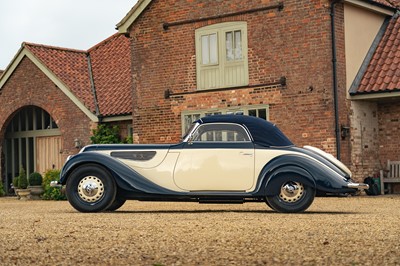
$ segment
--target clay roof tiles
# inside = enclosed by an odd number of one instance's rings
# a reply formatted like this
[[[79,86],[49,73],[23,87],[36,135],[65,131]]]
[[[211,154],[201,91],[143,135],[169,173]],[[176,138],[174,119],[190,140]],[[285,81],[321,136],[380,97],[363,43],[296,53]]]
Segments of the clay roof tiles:
[[[132,111],[131,84],[130,66],[131,58],[130,60],[129,40],[122,35],[117,33],[86,51],[29,43],[23,43],[24,47],[30,51],[52,72],[68,87],[71,91],[92,113],[96,113],[96,99],[97,99],[99,110],[101,116],[113,116],[130,114]],[[91,83],[92,76],[97,97],[95,98]],[[90,76],[89,68],[93,72]]]
[[[51,46],[28,43],[24,43],[24,47],[30,51],[52,72],[77,96],[86,107],[93,112],[95,109],[93,96],[91,91],[86,52],[84,51],[69,49]]]
[[[380,92],[388,92],[398,90],[400,90],[400,19],[400,15],[396,14],[389,22],[387,27],[369,63],[357,89],[353,94],[371,93]]]
[[[91,58],[92,68],[97,96],[99,103],[99,108],[102,115],[117,115],[130,114],[132,111],[132,89],[131,68],[130,43],[128,38],[120,34],[115,34],[101,43],[88,50]]]

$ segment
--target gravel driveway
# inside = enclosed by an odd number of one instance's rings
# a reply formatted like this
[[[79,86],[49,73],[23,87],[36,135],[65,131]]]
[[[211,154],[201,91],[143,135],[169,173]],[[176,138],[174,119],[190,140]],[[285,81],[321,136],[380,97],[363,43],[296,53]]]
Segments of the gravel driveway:
[[[271,211],[265,204],[255,203],[248,203],[241,205],[203,205],[195,203],[165,203],[128,201],[119,211],[112,213],[85,214],[76,212],[67,202],[43,201],[19,201],[14,198],[0,198],[0,265],[7,265],[195,265],[400,265],[400,195],[370,197],[366,196],[335,198],[317,198],[307,212],[300,214],[282,214]]]

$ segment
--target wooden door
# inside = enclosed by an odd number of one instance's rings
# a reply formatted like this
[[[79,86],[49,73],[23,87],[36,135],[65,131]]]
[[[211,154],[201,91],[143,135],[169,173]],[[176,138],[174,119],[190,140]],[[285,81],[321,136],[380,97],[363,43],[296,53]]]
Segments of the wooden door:
[[[63,163],[62,160],[62,140],[61,136],[53,136],[49,137],[36,137],[36,171],[40,173],[44,173],[46,171],[50,169],[61,169]]]

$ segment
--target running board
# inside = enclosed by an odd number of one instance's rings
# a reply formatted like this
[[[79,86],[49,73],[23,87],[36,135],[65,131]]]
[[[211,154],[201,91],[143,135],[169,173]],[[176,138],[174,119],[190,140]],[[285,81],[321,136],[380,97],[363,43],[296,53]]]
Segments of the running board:
[[[220,198],[222,199],[208,198],[201,198],[197,201],[201,204],[242,204],[244,203],[244,199],[226,199]]]

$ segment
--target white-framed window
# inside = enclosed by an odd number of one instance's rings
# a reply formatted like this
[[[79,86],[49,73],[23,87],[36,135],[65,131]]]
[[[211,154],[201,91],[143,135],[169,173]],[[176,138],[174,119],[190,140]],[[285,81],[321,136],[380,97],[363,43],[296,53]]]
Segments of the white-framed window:
[[[269,105],[249,105],[247,106],[241,106],[219,109],[212,109],[192,111],[185,111],[181,113],[182,121],[182,133],[186,133],[191,126],[193,122],[203,117],[213,115],[227,114],[242,115],[246,115],[258,117],[269,121]]]
[[[196,64],[197,86],[199,90],[230,87],[248,85],[248,71],[247,48],[247,22],[227,22],[208,26],[197,29],[195,33],[196,43]]]

